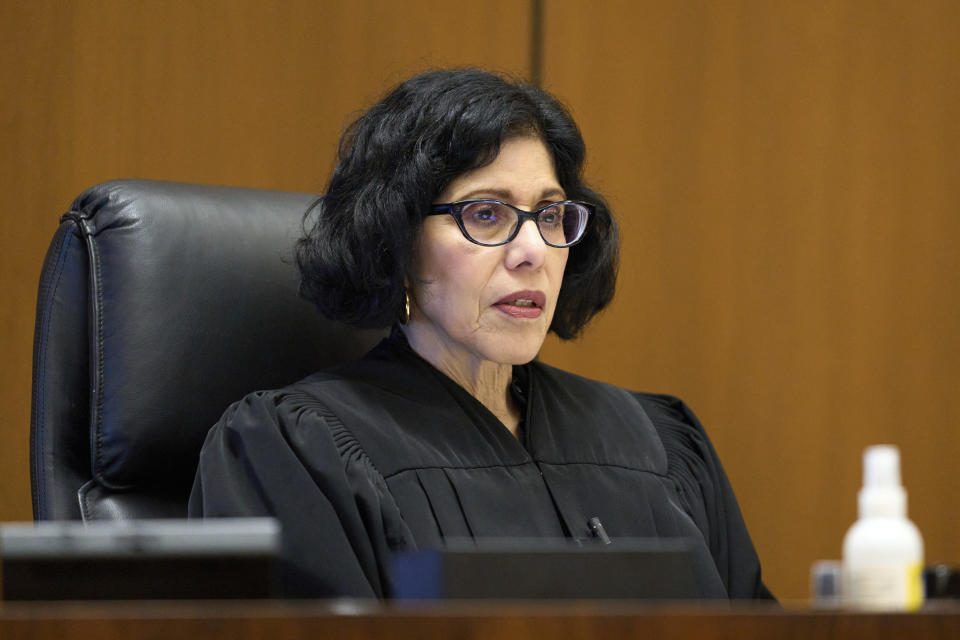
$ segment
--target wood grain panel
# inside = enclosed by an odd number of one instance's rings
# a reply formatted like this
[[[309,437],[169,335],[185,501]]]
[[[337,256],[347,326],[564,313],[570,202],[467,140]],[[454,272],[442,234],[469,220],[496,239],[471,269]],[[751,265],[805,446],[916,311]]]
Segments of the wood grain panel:
[[[954,467],[960,448],[960,370],[960,294],[958,290],[960,222],[960,73],[960,5],[946,0],[916,3],[821,0],[805,3],[609,1],[556,0],[545,4],[545,86],[568,100],[588,139],[590,178],[611,196],[623,226],[623,264],[618,299],[581,342],[574,345],[547,344],[545,360],[625,386],[682,395],[704,420],[725,463],[761,555],[769,585],[783,598],[805,597],[809,565],[818,558],[839,558],[842,536],[854,517],[863,446],[888,441],[901,446],[911,514],[926,538],[928,561],[960,562]]]
[[[480,65],[526,76],[529,59],[529,3],[499,0],[463,4],[426,0],[397,3],[381,0],[294,1],[223,0],[151,2],[118,0],[0,2],[0,147],[0,188],[6,199],[0,257],[4,301],[0,308],[0,446],[0,520],[30,519],[28,440],[31,355],[36,289],[42,258],[60,216],[78,192],[98,182],[123,176],[306,191],[320,191],[332,164],[337,138],[352,114],[408,75],[433,66]]]
[[[842,638],[846,640],[879,640],[912,637],[953,639],[960,630],[960,613],[954,608],[942,608],[920,614],[897,614],[779,611],[770,607],[653,606],[636,602],[494,603],[452,603],[379,606],[356,601],[326,602],[183,602],[6,604],[0,611],[0,632],[5,640],[125,640],[143,638],[166,638],[214,640],[272,638],[279,640],[334,637],[345,640],[393,639],[398,640],[523,640],[531,638],[582,640],[589,638],[655,638],[665,640],[717,640],[735,638],[776,638],[780,640],[808,640],[812,638]]]

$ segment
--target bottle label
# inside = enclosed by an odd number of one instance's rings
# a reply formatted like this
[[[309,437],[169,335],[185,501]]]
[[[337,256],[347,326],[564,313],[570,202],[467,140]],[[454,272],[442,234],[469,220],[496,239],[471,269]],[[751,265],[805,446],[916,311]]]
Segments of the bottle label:
[[[871,610],[904,610],[911,611],[919,609],[923,603],[922,563],[892,564],[852,567],[846,572],[845,599],[848,605],[857,608]]]

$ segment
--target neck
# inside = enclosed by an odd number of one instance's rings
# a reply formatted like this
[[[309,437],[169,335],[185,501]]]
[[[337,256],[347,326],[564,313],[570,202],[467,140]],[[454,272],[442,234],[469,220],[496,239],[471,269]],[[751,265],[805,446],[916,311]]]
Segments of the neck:
[[[417,323],[412,322],[402,327],[412,350],[467,391],[497,417],[516,436],[520,416],[520,412],[509,390],[509,386],[512,379],[512,365],[499,363],[480,358],[437,337],[435,333],[418,330]]]

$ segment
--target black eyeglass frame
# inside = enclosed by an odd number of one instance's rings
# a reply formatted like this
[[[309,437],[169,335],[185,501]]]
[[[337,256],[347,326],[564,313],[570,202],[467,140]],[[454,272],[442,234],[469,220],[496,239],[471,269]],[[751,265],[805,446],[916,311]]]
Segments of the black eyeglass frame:
[[[471,199],[449,203],[435,204],[427,215],[436,215],[449,214],[454,218],[464,237],[469,241],[480,246],[491,247],[501,246],[510,242],[517,236],[524,221],[528,219],[533,220],[540,236],[547,246],[558,248],[567,248],[579,243],[584,237],[587,225],[595,210],[595,205],[589,203],[568,200],[550,203],[534,211],[527,211],[496,199]],[[517,225],[505,240],[493,244],[481,242],[470,236],[464,224],[461,211],[467,206],[476,203],[485,203],[503,205],[515,211],[517,215]],[[548,241],[539,225],[539,216],[545,211],[559,205],[574,205],[582,207],[586,210],[587,216],[579,237],[569,244],[555,244]]]

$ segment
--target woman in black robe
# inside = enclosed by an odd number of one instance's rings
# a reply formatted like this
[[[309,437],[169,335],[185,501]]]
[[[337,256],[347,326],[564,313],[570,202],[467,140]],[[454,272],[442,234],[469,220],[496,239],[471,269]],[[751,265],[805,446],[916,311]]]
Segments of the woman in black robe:
[[[210,432],[202,452],[189,510],[192,517],[275,516],[283,525],[286,592],[311,596],[389,597],[389,558],[395,552],[440,547],[450,538],[593,538],[598,519],[610,538],[684,537],[693,543],[693,569],[701,596],[740,598],[770,597],[761,580],[759,563],[730,486],[706,434],[691,411],[677,398],[632,392],[558,370],[535,360],[548,330],[570,340],[612,299],[617,267],[617,229],[607,205],[581,180],[585,149],[575,122],[556,100],[539,89],[478,70],[426,72],[403,83],[351,124],[341,141],[338,166],[296,249],[302,293],[329,317],[360,327],[393,327],[390,336],[359,361],[317,374],[283,389],[255,393],[232,405]]]

